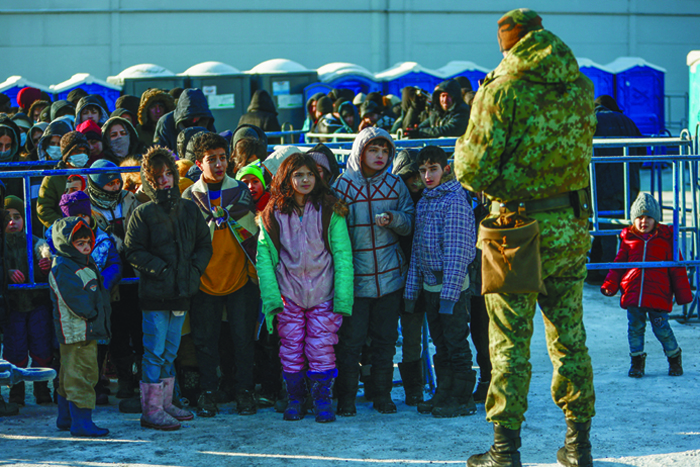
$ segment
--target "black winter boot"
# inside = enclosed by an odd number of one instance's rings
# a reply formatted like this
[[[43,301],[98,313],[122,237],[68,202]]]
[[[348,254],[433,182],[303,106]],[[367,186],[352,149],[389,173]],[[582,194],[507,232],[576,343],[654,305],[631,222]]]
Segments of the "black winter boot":
[[[668,357],[669,369],[668,376],[679,376],[683,375],[682,361],[681,354],[681,350],[679,347],[678,353],[672,357]]]
[[[487,397],[488,391],[490,385],[490,381],[484,381],[480,379],[476,385],[476,389],[473,394],[473,398],[475,403],[485,403]]]
[[[399,370],[403,384],[405,395],[405,403],[409,406],[417,406],[419,402],[423,402],[423,393],[424,387],[422,361],[420,360],[415,360],[417,361],[400,363],[398,365]]]
[[[631,357],[631,366],[628,375],[629,377],[640,378],[644,376],[645,372],[645,361],[647,354],[643,352],[643,354]]]
[[[39,381],[33,383],[33,393],[35,397],[37,404],[48,404],[52,403],[52,396],[50,391],[48,387],[48,381]]]
[[[346,417],[355,416],[357,412],[355,402],[357,395],[357,391],[359,383],[359,368],[339,370],[334,389],[338,399],[336,415]]]
[[[14,416],[19,414],[19,409],[18,405],[10,402],[5,402],[4,398],[0,394],[0,417],[5,416]]]
[[[443,402],[450,393],[453,382],[453,377],[451,369],[448,367],[436,366],[434,367],[437,381],[437,387],[435,393],[432,398],[424,402],[418,403],[417,408],[418,412],[422,414],[431,414],[434,406]]]
[[[133,360],[131,356],[126,356],[128,357],[114,358],[113,361],[117,375],[118,383],[118,387],[116,395],[117,399],[125,399],[134,397],[134,385],[133,364]]]
[[[375,392],[373,399],[373,408],[383,414],[392,414],[397,412],[397,408],[391,398],[391,393],[393,386],[393,376],[394,370],[393,365],[388,367],[380,368],[373,365],[371,377]]]
[[[593,462],[591,452],[590,434],[591,420],[580,424],[568,419],[566,421],[567,429],[565,443],[564,447],[560,448],[557,453],[557,459],[560,464],[566,467],[593,467]]]
[[[11,387],[9,394],[9,402],[13,404],[17,404],[19,406],[25,406],[25,382],[20,382]]]
[[[184,399],[188,401],[190,407],[196,407],[201,392],[200,383],[200,375],[197,368],[187,367],[178,367],[177,373],[181,396]]]
[[[519,450],[521,445],[520,434],[520,429],[515,430],[511,430],[494,423],[494,443],[486,453],[472,456],[468,459],[467,466],[470,467],[522,467]]]
[[[477,410],[472,394],[475,384],[475,375],[473,371],[470,373],[454,373],[453,378],[452,387],[448,396],[442,401],[435,404],[431,412],[434,417],[439,418],[452,418],[460,416],[466,416],[475,414]]]

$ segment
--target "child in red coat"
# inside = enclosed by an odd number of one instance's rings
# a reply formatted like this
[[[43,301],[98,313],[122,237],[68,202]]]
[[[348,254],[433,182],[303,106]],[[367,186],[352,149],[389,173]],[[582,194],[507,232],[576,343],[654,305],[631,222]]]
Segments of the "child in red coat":
[[[644,375],[646,353],[644,353],[644,334],[647,315],[652,325],[653,333],[661,343],[668,359],[670,376],[679,376],[683,374],[681,359],[681,350],[668,321],[668,315],[672,308],[674,294],[677,303],[681,305],[692,302],[693,298],[685,267],[672,268],[626,269],[610,269],[600,291],[607,296],[614,296],[618,290],[622,289],[621,307],[627,309],[628,321],[628,337],[630,349],[631,365],[628,376],[640,378]],[[673,229],[660,223],[661,209],[657,201],[648,193],[640,193],[631,208],[631,218],[634,219],[633,225],[624,229],[621,234],[621,245],[614,262],[648,262],[669,261],[673,260]]]

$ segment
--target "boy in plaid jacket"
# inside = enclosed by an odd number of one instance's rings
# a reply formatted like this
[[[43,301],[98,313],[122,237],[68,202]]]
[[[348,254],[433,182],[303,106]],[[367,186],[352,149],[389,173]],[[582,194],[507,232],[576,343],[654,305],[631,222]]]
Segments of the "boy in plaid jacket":
[[[475,372],[472,368],[472,355],[468,342],[470,314],[469,309],[470,300],[468,267],[475,257],[476,249],[475,229],[470,197],[453,175],[445,152],[437,146],[428,146],[421,150],[417,159],[420,175],[426,187],[418,204],[412,254],[404,295],[407,313],[412,311],[422,288],[424,294],[430,334],[436,347],[434,362],[438,385],[434,398],[418,405],[420,413],[431,413],[436,417],[454,417],[474,414],[477,410],[472,395],[475,383]]]

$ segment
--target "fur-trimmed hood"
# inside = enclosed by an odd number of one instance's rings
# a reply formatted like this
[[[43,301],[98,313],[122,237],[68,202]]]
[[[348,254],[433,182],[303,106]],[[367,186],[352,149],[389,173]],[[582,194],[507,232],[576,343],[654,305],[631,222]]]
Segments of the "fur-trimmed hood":
[[[138,110],[138,121],[141,126],[146,127],[155,127],[156,122],[150,122],[148,119],[148,108],[157,102],[161,102],[165,108],[164,114],[171,112],[175,109],[176,106],[175,101],[171,95],[159,89],[152,88],[147,90],[142,94]]]
[[[143,156],[140,176],[141,174],[141,189],[155,204],[173,203],[180,199],[179,182],[179,172],[171,151],[165,148],[158,146],[154,146]],[[158,190],[156,176],[154,167],[154,163],[160,160],[173,172],[173,186],[168,190]]]

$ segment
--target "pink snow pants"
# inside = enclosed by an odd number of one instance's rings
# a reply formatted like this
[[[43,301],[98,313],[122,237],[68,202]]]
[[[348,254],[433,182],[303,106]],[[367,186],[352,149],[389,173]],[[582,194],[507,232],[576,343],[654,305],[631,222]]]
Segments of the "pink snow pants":
[[[296,373],[306,370],[308,360],[308,370],[315,372],[323,372],[336,368],[335,361],[334,345],[338,343],[338,332],[342,322],[342,316],[333,312],[333,301],[330,300],[308,309],[303,308],[283,297],[284,305],[283,311],[277,315],[277,323],[280,340],[280,356],[283,372]]]

